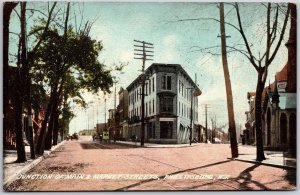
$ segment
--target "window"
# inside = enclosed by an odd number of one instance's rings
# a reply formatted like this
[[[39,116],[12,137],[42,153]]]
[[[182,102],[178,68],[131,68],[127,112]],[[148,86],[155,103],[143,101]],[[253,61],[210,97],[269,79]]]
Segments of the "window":
[[[154,100],[152,100],[152,104],[153,108],[152,107],[153,113],[154,114],[155,114],[154,105]]]
[[[165,112],[172,113],[173,111],[173,97],[165,96],[164,96],[160,98],[160,112]]]
[[[144,93],[147,94],[148,90],[148,83],[145,83],[145,89]]]
[[[179,115],[180,113],[180,101],[179,103]]]
[[[145,107],[146,109],[145,115],[147,118],[148,110],[148,104],[146,103]]]
[[[151,78],[149,81],[149,94],[151,94]]]
[[[152,87],[154,93],[154,78],[152,78]]]
[[[141,92],[141,87],[139,90],[139,94],[138,95],[139,99],[141,99],[141,94],[140,96]]]
[[[150,100],[148,106],[149,104],[149,116],[151,113],[151,102]]]
[[[130,102],[128,102],[130,106],[131,102],[130,99],[131,101],[130,97],[131,97],[130,95],[128,101]]]
[[[187,99],[189,102],[190,97],[189,99],[189,92],[187,88]]]
[[[169,90],[171,90],[171,76],[164,75],[162,78],[162,89]]]

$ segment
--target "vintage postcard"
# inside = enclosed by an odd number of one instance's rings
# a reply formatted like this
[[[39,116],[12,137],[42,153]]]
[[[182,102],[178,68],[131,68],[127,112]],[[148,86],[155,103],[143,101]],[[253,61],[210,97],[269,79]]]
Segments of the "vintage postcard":
[[[5,1],[1,3],[3,13],[3,67],[3,163],[3,190],[7,192],[18,192],[111,191],[241,191],[296,190],[297,70],[297,8],[295,2],[165,2],[137,2],[69,1]]]

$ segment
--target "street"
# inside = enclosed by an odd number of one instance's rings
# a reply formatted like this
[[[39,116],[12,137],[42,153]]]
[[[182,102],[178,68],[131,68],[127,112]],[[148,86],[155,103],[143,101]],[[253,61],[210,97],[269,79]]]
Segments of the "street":
[[[105,191],[118,190],[122,191],[133,190],[291,190],[296,189],[295,178],[295,171],[250,163],[231,160],[227,159],[231,156],[229,145],[225,144],[207,144],[201,143],[193,146],[177,147],[163,147],[143,148],[110,143],[101,143],[92,140],[92,136],[80,136],[78,140],[67,141],[62,145],[47,158],[17,180],[7,187],[6,191]],[[240,148],[240,156],[247,152],[245,148]],[[77,177],[69,178],[62,175],[82,175]],[[42,175],[47,175],[49,178],[42,178]],[[28,175],[36,176],[24,178]],[[54,178],[58,175],[61,178]]]

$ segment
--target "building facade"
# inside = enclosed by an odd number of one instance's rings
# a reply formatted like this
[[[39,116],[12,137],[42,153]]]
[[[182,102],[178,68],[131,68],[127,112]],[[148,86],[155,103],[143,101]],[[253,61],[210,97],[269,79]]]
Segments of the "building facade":
[[[161,64],[155,63],[146,69],[145,74],[147,76],[145,84],[145,138],[147,142],[164,143],[185,143],[189,142],[190,130],[190,125],[194,129],[194,124],[198,124],[198,98],[194,95],[195,91],[200,95],[201,91],[181,66],[177,64]],[[128,94],[128,115],[129,119],[128,124],[128,133],[127,138],[137,137],[138,141],[140,139],[141,131],[141,117],[142,113],[141,96],[142,92],[141,83],[141,77],[137,77],[127,88]]]
[[[125,88],[124,90],[121,86],[119,93],[119,103],[117,107],[117,112],[119,116],[118,125],[117,123],[118,129],[118,139],[123,140],[126,138],[128,138],[128,92]]]

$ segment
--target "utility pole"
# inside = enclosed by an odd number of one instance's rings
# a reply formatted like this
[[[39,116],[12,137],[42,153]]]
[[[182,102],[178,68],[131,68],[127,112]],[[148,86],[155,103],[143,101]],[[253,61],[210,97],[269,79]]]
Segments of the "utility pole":
[[[117,82],[115,78],[114,85],[115,83],[114,94],[114,119],[113,134],[114,142],[116,142],[116,113],[117,115],[116,108],[116,84]]]
[[[212,117],[211,119],[212,126],[211,129],[211,141],[210,139],[211,143],[214,143],[213,135],[214,127],[214,121]]]
[[[134,59],[141,59],[143,63],[142,66],[141,82],[142,92],[143,93],[139,95],[142,95],[141,102],[142,111],[141,122],[141,146],[144,146],[145,136],[145,124],[144,120],[145,116],[145,108],[144,104],[145,94],[145,62],[148,60],[154,60],[149,58],[149,57],[153,57],[155,55],[149,55],[149,53],[153,53],[153,50],[150,50],[154,48],[152,43],[148,43],[144,41],[142,41],[134,40],[135,43],[140,45],[135,45],[133,46],[137,48],[133,50],[136,52],[140,52],[138,53],[134,53],[135,56]]]
[[[105,128],[106,131],[106,97],[105,99],[105,108],[104,106],[105,110],[104,112],[105,116],[105,122],[104,120]]]
[[[96,129],[96,133],[97,135],[99,131],[98,130],[98,100],[97,102],[97,118]]]
[[[220,27],[221,37],[222,57],[223,67],[224,73],[225,83],[227,98],[228,118],[229,122],[229,127],[228,131],[230,135],[230,139],[231,149],[232,158],[237,158],[238,156],[238,149],[236,135],[236,129],[234,117],[233,98],[232,94],[230,77],[228,67],[226,45],[225,23],[224,10],[224,3],[220,3]]]
[[[205,128],[205,134],[206,138],[205,143],[208,143],[208,136],[207,123],[207,104],[205,104],[205,110],[206,120],[205,124],[206,122],[206,128],[205,126],[206,130]]]
[[[193,104],[193,93],[192,93],[194,88],[187,88],[191,90],[191,96],[190,94],[191,98],[191,102],[190,117],[190,146],[192,143],[192,131],[193,127],[192,129],[193,125],[193,121],[192,123],[193,119],[193,108],[192,110]]]

